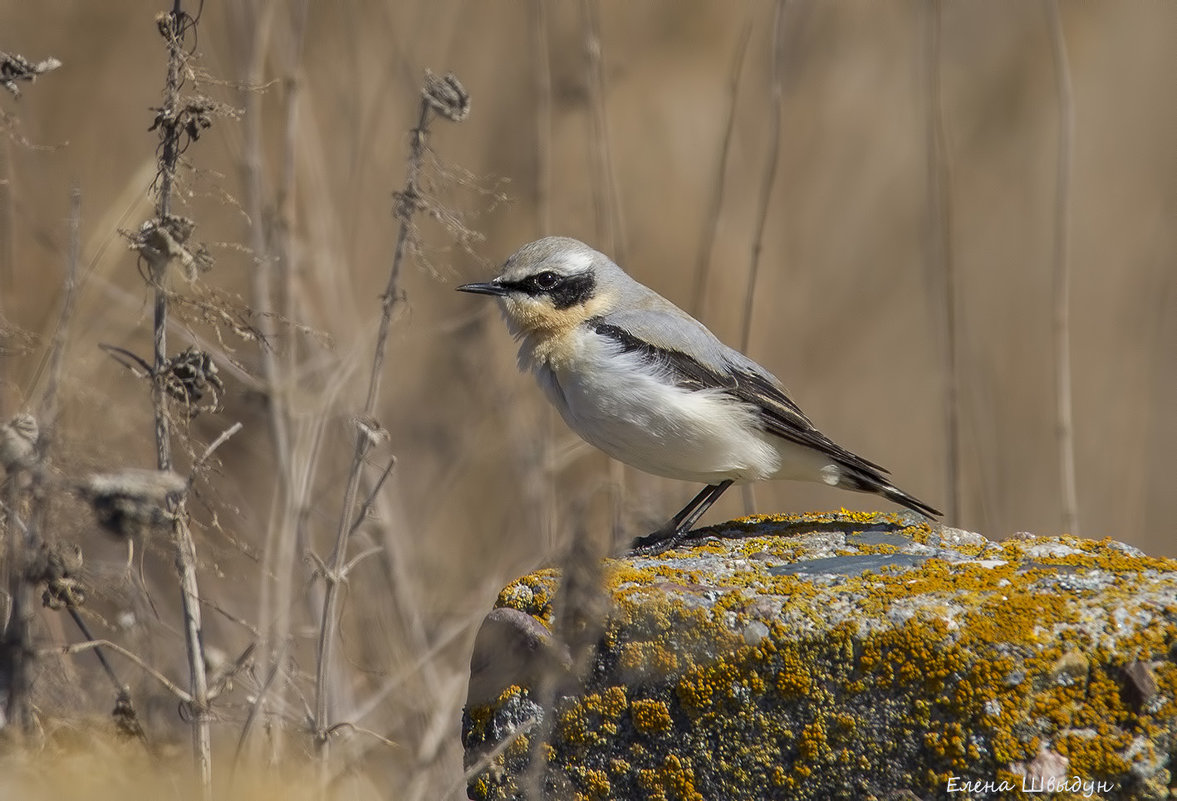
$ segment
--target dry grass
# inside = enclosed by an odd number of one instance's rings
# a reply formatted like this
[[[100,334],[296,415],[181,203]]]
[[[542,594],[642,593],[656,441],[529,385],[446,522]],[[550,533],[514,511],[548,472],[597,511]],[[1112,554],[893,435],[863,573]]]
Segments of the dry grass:
[[[174,469],[184,476],[213,440],[237,421],[243,428],[215,452],[190,493],[212,704],[214,787],[306,763],[317,729],[333,731],[329,777],[347,794],[405,799],[463,798],[458,726],[473,632],[503,583],[540,563],[557,561],[578,529],[571,512],[598,497],[607,462],[552,420],[538,391],[514,371],[513,347],[493,312],[452,292],[542,232],[616,239],[632,274],[696,313],[722,338],[737,345],[748,322],[748,353],[779,375],[819,426],[841,443],[891,468],[899,484],[935,504],[946,499],[942,261],[953,264],[960,525],[999,538],[1015,531],[1060,532],[1065,508],[1057,453],[1052,284],[1060,111],[1049,17],[1039,4],[943,3],[936,108],[944,150],[930,159],[925,7],[787,4],[779,30],[768,1],[736,14],[723,2],[567,5],[430,3],[279,4],[259,1],[205,7],[189,88],[246,115],[216,121],[185,154],[172,203],[217,260],[212,271],[177,281],[168,334],[169,354],[195,345],[213,355],[225,385],[223,411],[174,420]],[[167,54],[142,3],[0,2],[5,51],[64,63],[0,102],[6,134],[0,152],[0,423],[42,402],[69,260],[70,186],[83,192],[79,278],[56,398],[60,408],[48,464],[47,538],[82,546],[89,597],[81,612],[92,636],[117,642],[184,689],[189,683],[172,545],[157,534],[118,539],[99,529],[74,486],[86,476],[157,463],[149,387],[97,346],[151,355],[153,295],[117,232],[152,216],[156,157],[151,107],[159,107]],[[1177,5],[1060,4],[1074,112],[1067,227],[1075,480],[1082,530],[1174,556],[1170,454],[1177,446],[1177,407],[1174,158]],[[187,763],[188,727],[162,684],[116,653],[107,656],[132,696],[154,754],[96,736],[117,695],[93,652],[47,653],[83,637],[65,613],[37,608],[32,633],[42,651],[31,695],[45,746],[6,758],[62,767],[22,773],[21,797],[50,796],[72,769],[101,782],[110,761],[151,778],[132,788],[154,798],[176,792],[167,772]],[[465,123],[436,125],[419,186],[430,213],[416,216],[372,413],[364,415],[369,372],[397,237],[393,191],[401,186],[425,68],[460,76],[474,102]],[[315,558],[326,563],[349,508],[366,510],[346,553],[355,562],[340,593],[338,650],[328,666],[333,710],[315,726],[316,647],[325,597]],[[642,533],[698,489],[627,471],[623,529]],[[761,511],[876,506],[874,498],[782,482],[756,488]],[[952,177],[937,190],[952,213],[929,248],[929,170],[943,159]],[[363,426],[378,436],[359,473],[354,507],[345,503],[348,475]],[[739,495],[729,494],[709,518],[739,513]],[[486,241],[454,237],[456,213]],[[779,151],[773,148],[774,86],[780,88]],[[775,182],[765,181],[767,152],[776,152]]]

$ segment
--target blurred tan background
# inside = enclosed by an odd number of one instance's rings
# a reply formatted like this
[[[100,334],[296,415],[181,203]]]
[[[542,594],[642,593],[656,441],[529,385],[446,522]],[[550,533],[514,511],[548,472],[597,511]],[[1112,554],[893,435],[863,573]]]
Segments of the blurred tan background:
[[[274,321],[274,347],[297,367],[279,390],[290,406],[292,458],[302,478],[300,547],[326,554],[334,530],[396,233],[391,193],[400,187],[424,69],[455,72],[473,98],[468,120],[433,124],[430,192],[486,239],[467,251],[436,221],[420,221],[422,259],[405,269],[378,416],[391,435],[371,470],[394,453],[399,462],[360,541],[383,548],[350,582],[343,653],[353,711],[378,696],[366,724],[402,744],[390,760],[415,778],[403,797],[431,797],[460,779],[456,731],[472,631],[504,582],[558,555],[572,532],[571,505],[603,503],[601,488],[621,482],[621,534],[641,534],[676,510],[699,488],[619,470],[570,435],[514,363],[514,348],[490,302],[454,293],[457,282],[486,279],[517,246],[548,232],[576,236],[615,256],[632,275],[697,315],[723,339],[765,364],[832,439],[891,469],[898,484],[931,504],[950,509],[945,412],[945,271],[935,240],[942,222],[954,277],[959,379],[961,505],[949,523],[999,539],[1017,531],[1063,532],[1052,338],[1052,271],[1060,110],[1047,9],[1042,3],[951,2],[940,9],[940,94],[947,172],[943,203],[931,203],[930,4],[786,4],[779,28],[779,147],[751,309],[745,305],[763,188],[772,164],[774,3],[666,2],[584,4],[312,1],[300,52],[289,3],[208,3],[200,20],[197,69],[185,88],[247,110],[247,120],[221,119],[187,151],[180,212],[195,219],[218,263],[191,291],[214,286],[257,308],[250,276],[264,238],[288,236],[291,320]],[[3,149],[0,417],[36,402],[62,291],[69,187],[81,187],[83,280],[70,340],[58,456],[62,476],[154,460],[147,388],[102,353],[99,341],[149,354],[152,300],[117,231],[150,217],[156,137],[147,131],[161,96],[166,55],[152,18],[163,4],[0,0],[0,49],[65,64],[0,107],[17,120]],[[1158,555],[1177,555],[1172,454],[1177,445],[1177,100],[1177,4],[1062,3],[1074,112],[1069,225],[1075,443],[1080,533],[1123,540]],[[191,319],[176,326],[172,348],[202,342],[220,362],[228,389],[225,412],[196,418],[190,433],[201,444],[241,420],[196,516],[221,522],[202,536],[203,589],[230,613],[210,619],[207,640],[233,655],[251,636],[232,616],[259,624],[257,601],[260,551],[275,514],[274,454],[256,345]],[[757,485],[757,512],[877,507],[886,502],[813,485]],[[297,563],[294,602],[297,670],[309,670],[316,598],[309,564]],[[61,518],[94,564],[126,557],[80,517]],[[152,580],[161,602],[172,602],[166,552],[154,550]],[[251,123],[261,147],[253,202],[246,186]],[[745,497],[730,491],[706,520],[745,514]],[[735,108],[722,183],[717,184],[730,108]],[[604,540],[610,515],[596,514],[590,529]],[[585,45],[598,28],[599,73]],[[699,251],[713,222],[715,241],[705,259]]]

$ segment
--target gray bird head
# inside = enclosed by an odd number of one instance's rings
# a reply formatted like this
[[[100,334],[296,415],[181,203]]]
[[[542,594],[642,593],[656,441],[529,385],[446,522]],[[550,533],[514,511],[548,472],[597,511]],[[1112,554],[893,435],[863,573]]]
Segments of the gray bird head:
[[[611,311],[623,295],[638,285],[605,255],[574,239],[563,237],[547,237],[523,246],[505,262],[499,275],[489,282],[467,284],[457,287],[461,291],[499,297],[509,327],[516,336],[539,332],[552,333],[577,325],[585,320]]]

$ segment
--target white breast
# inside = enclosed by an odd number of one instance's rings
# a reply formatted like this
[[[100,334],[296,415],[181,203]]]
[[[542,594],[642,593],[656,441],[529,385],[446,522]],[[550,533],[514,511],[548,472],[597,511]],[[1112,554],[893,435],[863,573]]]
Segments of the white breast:
[[[622,353],[616,343],[581,325],[561,337],[561,343],[546,342],[541,353],[526,338],[520,351],[520,365],[531,370],[568,425],[584,439],[618,460],[650,473],[676,479],[714,484],[728,478],[740,483],[774,477],[781,466],[780,440],[764,433],[755,423],[757,412],[752,406],[737,402],[720,390],[693,391],[677,387],[637,353]]]

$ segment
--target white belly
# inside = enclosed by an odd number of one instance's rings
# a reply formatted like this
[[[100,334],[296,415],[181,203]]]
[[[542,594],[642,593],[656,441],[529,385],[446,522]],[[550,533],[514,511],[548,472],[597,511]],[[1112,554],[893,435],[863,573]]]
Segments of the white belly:
[[[636,353],[616,355],[609,344],[592,335],[581,337],[558,363],[529,361],[527,353],[521,351],[521,361],[532,370],[567,424],[581,437],[614,458],[650,473],[675,479],[713,484],[729,479],[739,483],[777,477],[816,479],[819,467],[810,451],[793,448],[783,440],[763,432],[756,424],[757,411],[749,405],[737,403],[719,390],[690,391],[664,383]]]

